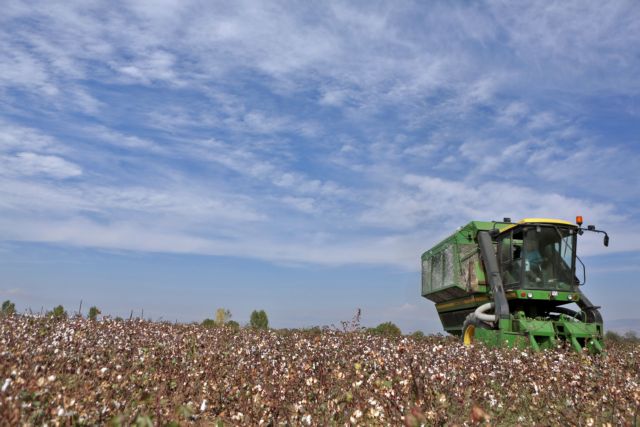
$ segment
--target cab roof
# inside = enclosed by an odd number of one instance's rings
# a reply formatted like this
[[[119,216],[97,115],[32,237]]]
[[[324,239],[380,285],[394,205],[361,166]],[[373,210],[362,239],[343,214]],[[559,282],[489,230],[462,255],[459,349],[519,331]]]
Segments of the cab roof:
[[[502,233],[518,226],[526,224],[547,224],[566,225],[574,227],[578,227],[577,225],[567,221],[563,220],[548,218],[526,218],[521,220],[514,224],[511,224],[505,227],[500,229],[500,233]]]

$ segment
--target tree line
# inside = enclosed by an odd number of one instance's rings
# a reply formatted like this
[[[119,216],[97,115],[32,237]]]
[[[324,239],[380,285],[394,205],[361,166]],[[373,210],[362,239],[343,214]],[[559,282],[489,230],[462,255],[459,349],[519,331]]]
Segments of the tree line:
[[[215,319],[205,319],[202,323],[203,326],[208,327],[214,327],[227,326],[236,329],[240,328],[240,324],[237,322],[231,319],[232,315],[229,309],[220,308],[216,310]],[[264,310],[255,310],[251,313],[248,327],[255,329],[260,329],[265,330],[269,328],[269,322],[267,314]]]
[[[238,329],[242,326],[238,322],[232,319],[232,314],[230,310],[223,308],[218,308],[213,319],[209,318],[204,319],[201,323],[202,326],[209,328],[226,326],[231,328]],[[354,324],[348,329],[364,331],[373,334],[385,336],[401,336],[402,332],[398,326],[392,322],[385,322],[371,328],[359,327],[359,313]],[[244,326],[252,329],[263,330],[269,329],[269,319],[267,313],[263,310],[253,310],[248,323]],[[51,310],[44,313],[45,316],[57,319],[68,318],[68,313],[62,305],[58,305]],[[15,304],[8,300],[3,302],[0,314],[4,316],[16,314]],[[89,308],[87,318],[95,322],[102,313],[98,307],[94,306]],[[420,338],[425,336],[420,330],[411,335],[415,338]],[[116,317],[115,320],[124,320],[120,317]],[[80,309],[76,315],[81,315]],[[318,326],[310,329],[320,329]]]

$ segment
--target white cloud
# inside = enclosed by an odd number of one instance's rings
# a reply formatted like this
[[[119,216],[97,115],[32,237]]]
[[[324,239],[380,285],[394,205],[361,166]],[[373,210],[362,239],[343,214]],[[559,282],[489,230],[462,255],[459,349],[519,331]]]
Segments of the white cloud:
[[[57,178],[66,178],[78,176],[82,174],[82,170],[79,166],[60,157],[48,155],[41,155],[30,152],[20,152],[14,155],[5,155],[0,158],[0,162],[1,168],[5,174],[16,175],[20,176],[45,175]]]
[[[138,83],[148,85],[157,81],[164,82],[168,82],[175,85],[182,85],[183,83],[176,73],[176,59],[174,55],[168,52],[161,50],[155,50],[155,51],[144,53],[144,55],[124,64],[112,64],[112,67],[123,76],[125,82],[130,83]]]
[[[536,65],[532,70],[532,75],[545,76],[551,82],[564,81],[570,86],[579,87],[583,90],[594,91],[605,86],[611,89],[621,83],[628,89],[632,87],[636,92],[640,87],[629,79],[619,83],[607,76],[607,70],[613,69],[630,71],[637,70],[638,62],[630,57],[627,48],[640,38],[640,27],[637,22],[640,11],[634,1],[620,1],[603,5],[592,3],[588,4],[578,1],[567,2],[532,3],[524,7],[513,7],[505,3],[494,3],[493,16],[500,25],[507,29],[507,42],[511,45],[514,52],[523,60]],[[590,87],[578,85],[571,79],[589,79]],[[541,67],[553,72],[539,73]],[[594,69],[603,72],[590,74]]]
[[[290,191],[294,194],[304,194],[328,196],[337,196],[344,195],[347,191],[334,182],[308,178],[305,174],[290,170],[283,164],[285,159],[280,159],[276,162],[270,159],[264,154],[255,149],[214,139],[199,141],[193,141],[177,150],[192,157],[220,164],[241,175],[260,180],[264,182]]]
[[[496,120],[500,123],[508,125],[513,126],[517,124],[525,117],[529,110],[526,104],[521,102],[515,101],[510,103],[505,107],[501,108],[497,115]]]
[[[122,147],[133,149],[140,149],[155,152],[161,152],[165,151],[157,144],[150,140],[133,135],[125,134],[106,127],[101,125],[96,125],[94,126],[86,126],[83,130],[91,139],[95,138]]]
[[[4,120],[0,120],[0,147],[0,151],[29,150],[49,150],[58,144],[54,138],[35,129],[12,124]]]
[[[630,1],[596,8],[573,2],[518,7],[497,3],[482,7],[468,6],[452,9],[439,4],[426,8],[405,6],[371,5],[357,7],[341,2],[298,10],[283,2],[260,6],[252,2],[202,5],[189,1],[150,6],[141,2],[116,11],[101,3],[86,5],[63,2],[45,14],[42,8],[13,5],[3,22],[13,24],[17,18],[39,16],[38,25],[30,31],[14,31],[6,24],[2,51],[13,57],[0,58],[5,75],[0,74],[0,86],[13,87],[20,85],[38,96],[43,92],[63,100],[78,82],[93,75],[105,82],[169,85],[205,91],[215,82],[232,83],[256,71],[264,85],[275,93],[292,95],[314,85],[320,87],[318,103],[343,108],[354,118],[376,114],[384,105],[394,105],[408,117],[424,118],[424,99],[433,96],[450,98],[438,101],[438,108],[457,113],[492,102],[505,89],[515,92],[539,85],[559,89],[578,86],[583,93],[605,87],[619,91],[623,80],[625,90],[638,87],[630,77],[624,80],[602,71],[613,62],[631,76],[640,64],[627,48],[639,37],[638,11]],[[244,125],[266,133],[279,126],[276,118],[248,111]],[[62,106],[95,112],[102,104],[90,94],[79,92],[75,103]],[[492,53],[498,42],[503,48]]]
[[[437,226],[452,230],[470,220],[500,220],[506,216],[513,218],[538,217],[554,217],[571,219],[577,214],[582,213],[597,222],[621,222],[624,218],[619,215],[612,204],[598,204],[561,195],[551,191],[536,190],[527,186],[491,181],[475,184],[429,176],[406,175],[403,179],[403,185],[392,192],[385,193],[381,200],[363,214],[362,220],[383,228],[411,229]]]
[[[228,228],[249,222],[263,221],[267,218],[250,198],[240,195],[235,195],[209,189],[198,183],[182,183],[186,187],[181,187],[177,184],[170,188],[137,187],[133,186],[115,187],[81,184],[63,187],[45,182],[26,182],[9,178],[0,181],[0,203],[6,215],[15,215],[31,213],[40,221],[46,221],[47,216],[53,218],[80,216],[85,213],[97,214],[114,221],[123,218],[139,221],[140,225],[150,222],[186,229],[205,226],[215,229],[216,225],[223,225]]]
[[[349,95],[347,90],[331,89],[324,92],[321,97],[319,102],[323,105],[334,106],[342,106]]]
[[[534,130],[547,129],[555,126],[558,124],[558,120],[553,113],[547,111],[538,113],[532,116],[527,124],[527,128]]]
[[[305,197],[297,197],[285,196],[280,200],[284,203],[302,212],[309,213],[313,213],[315,210],[315,201],[313,198]]]
[[[406,4],[314,4],[298,10],[288,3],[166,1],[161,4],[141,2],[114,9],[107,3],[10,4],[0,19],[0,101],[13,116],[0,123],[1,205],[7,209],[4,226],[16,239],[39,240],[29,227],[42,232],[43,240],[79,245],[157,251],[178,251],[242,256],[260,246],[254,256],[277,261],[333,263],[366,262],[412,265],[417,253],[440,235],[469,220],[539,215],[572,217],[576,212],[619,226],[635,205],[638,193],[635,149],[598,147],[606,137],[589,135],[583,110],[571,109],[593,94],[635,96],[640,61],[631,48],[639,38],[640,11],[632,2],[582,7],[581,2],[546,3],[521,7],[503,3],[461,6]],[[625,237],[619,247],[636,248]],[[616,209],[612,200],[624,201],[625,208]],[[12,123],[32,123],[32,130]],[[65,184],[50,179],[74,178]],[[138,236],[133,244],[125,236]]]

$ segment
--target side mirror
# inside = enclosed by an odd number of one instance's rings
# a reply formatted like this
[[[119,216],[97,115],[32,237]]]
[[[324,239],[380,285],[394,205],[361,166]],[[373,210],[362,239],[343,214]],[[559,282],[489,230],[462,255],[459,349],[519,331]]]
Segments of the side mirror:
[[[605,247],[608,247],[609,243],[609,236],[605,234],[603,242]]]

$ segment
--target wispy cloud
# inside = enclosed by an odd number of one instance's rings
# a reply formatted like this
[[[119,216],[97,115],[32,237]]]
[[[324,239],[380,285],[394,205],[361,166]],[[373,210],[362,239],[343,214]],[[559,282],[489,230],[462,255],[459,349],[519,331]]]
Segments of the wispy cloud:
[[[0,157],[0,167],[3,172],[10,175],[24,175],[28,176],[37,175],[44,175],[56,178],[65,178],[78,176],[82,174],[82,170],[79,166],[60,157],[47,155],[41,155],[30,152],[20,152],[13,156],[4,156]]]
[[[640,10],[634,1],[586,6],[583,2],[465,5],[406,3],[355,5],[349,2],[297,5],[287,2],[203,3],[186,1],[123,4],[66,2],[31,4],[10,0],[0,18],[0,105],[4,106],[0,124],[0,217],[6,238],[118,249],[251,256],[276,262],[351,263],[387,263],[415,269],[415,257],[444,233],[469,220],[538,215],[570,218],[577,212],[620,231],[637,217],[639,186],[636,111],[640,60],[629,47],[640,41]],[[620,237],[619,248],[638,250],[631,231]],[[594,99],[615,99],[613,111],[603,113]],[[602,125],[613,118],[625,121],[625,133]]]

